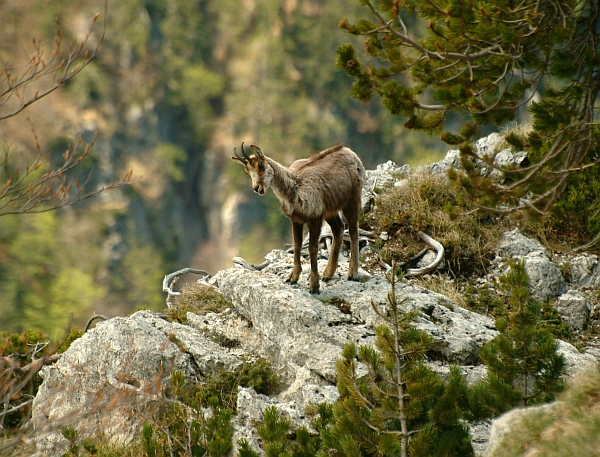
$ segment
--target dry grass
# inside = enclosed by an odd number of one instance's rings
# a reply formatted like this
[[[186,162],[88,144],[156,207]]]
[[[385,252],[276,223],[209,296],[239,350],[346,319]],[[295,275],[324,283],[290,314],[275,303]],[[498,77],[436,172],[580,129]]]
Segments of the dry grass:
[[[477,213],[471,214],[462,194],[445,177],[436,177],[426,174],[413,174],[398,187],[383,189],[377,202],[377,209],[371,213],[363,216],[361,226],[376,233],[387,232],[390,239],[377,245],[384,260],[389,263],[393,260],[404,263],[426,246],[414,231],[422,231],[439,241],[446,249],[445,272],[454,277],[483,273],[493,253],[493,247],[498,241],[503,230],[496,218]]]
[[[458,282],[447,276],[434,276],[418,277],[414,279],[410,279],[410,283],[414,284],[432,291],[443,295],[462,308],[467,308],[465,294],[460,290]]]
[[[199,315],[204,315],[210,312],[218,313],[232,306],[222,295],[216,288],[208,285],[196,283],[190,283],[183,287],[181,291],[181,296],[177,305],[168,309],[167,314],[173,320],[187,325],[187,312],[191,312]]]
[[[600,455],[600,366],[595,369],[582,375],[573,380],[554,408],[538,413],[534,413],[527,417],[520,423],[513,426],[510,432],[490,457],[507,457],[528,456],[561,457],[566,456],[589,457]]]

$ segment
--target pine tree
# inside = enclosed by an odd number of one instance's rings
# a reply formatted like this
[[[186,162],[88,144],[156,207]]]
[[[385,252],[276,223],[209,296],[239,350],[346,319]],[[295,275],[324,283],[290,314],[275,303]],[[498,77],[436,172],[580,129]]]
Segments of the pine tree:
[[[599,148],[594,133],[598,131],[597,101],[600,88],[600,27],[600,6],[597,0],[564,0],[548,1],[526,0],[516,3],[511,0],[484,2],[472,0],[360,0],[371,15],[352,24],[345,20],[339,26],[349,33],[364,37],[365,50],[372,59],[369,64],[362,64],[352,43],[338,47],[337,66],[355,79],[351,95],[364,102],[377,95],[390,113],[406,118],[405,127],[439,135],[446,143],[459,146],[463,166],[468,176],[455,175],[477,207],[500,212],[527,209],[537,213],[545,211],[564,190],[572,174],[599,164],[595,152]],[[504,137],[513,147],[528,150],[529,165],[519,170],[502,168],[508,180],[502,186],[480,173],[482,167],[474,167],[476,159],[490,162],[490,158],[477,155],[471,144],[484,125],[500,126],[516,119],[527,108],[533,119],[531,130],[522,132],[514,131]],[[457,122],[461,125],[457,132],[448,131],[448,125]]]
[[[509,312],[507,317],[501,317],[496,320],[496,326],[500,334],[481,349],[479,354],[488,369],[487,377],[473,387],[470,393],[471,403],[476,416],[481,417],[492,417],[517,406],[525,406],[550,401],[564,388],[563,376],[565,365],[564,357],[556,352],[558,345],[551,332],[543,326],[540,303],[532,299],[528,288],[529,278],[525,270],[523,262],[514,262],[510,269],[501,279],[501,286],[508,295]]]
[[[320,433],[323,441],[319,455],[324,456],[332,449],[344,456],[378,455],[383,456],[410,456],[473,455],[467,430],[460,420],[467,405],[467,389],[465,380],[456,366],[451,369],[449,382],[445,383],[423,363],[431,339],[426,333],[415,328],[413,323],[419,312],[405,312],[401,310],[395,294],[395,267],[388,276],[392,288],[388,296],[389,305],[387,314],[374,306],[375,311],[389,324],[376,327],[376,348],[366,345],[358,347],[352,343],[346,345],[343,351],[343,357],[336,365],[340,398],[333,408],[334,416],[332,425]]]
[[[267,407],[263,414],[263,420],[257,427],[257,432],[262,441],[262,446],[267,457],[313,457],[317,454],[322,442],[322,433],[333,418],[332,405],[325,403],[317,405],[317,414],[311,422],[311,426],[318,434],[311,434],[306,427],[301,427],[292,433],[290,429],[290,420],[281,415],[275,407]],[[238,441],[239,448],[238,453],[240,457],[257,457],[258,455],[250,446],[247,440],[243,439]]]

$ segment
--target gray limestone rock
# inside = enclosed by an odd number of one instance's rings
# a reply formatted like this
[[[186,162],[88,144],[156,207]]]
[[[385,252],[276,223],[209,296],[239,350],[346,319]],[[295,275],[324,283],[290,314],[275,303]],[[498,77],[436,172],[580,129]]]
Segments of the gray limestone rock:
[[[572,378],[594,367],[598,364],[598,360],[592,355],[588,353],[581,353],[571,344],[561,340],[557,340],[558,345],[557,352],[563,356],[565,360],[565,369],[567,377]]]
[[[210,374],[222,369],[231,371],[241,364],[241,360],[193,328],[180,324],[167,322],[149,311],[140,311],[129,317],[112,319],[102,322],[73,343],[56,364],[46,367],[41,374],[44,380],[33,403],[32,426],[38,430],[36,437],[38,452],[49,455],[61,455],[67,443],[60,432],[65,427],[76,427],[82,438],[104,438],[115,444],[126,444],[136,438],[146,414],[150,413],[171,371],[180,370],[188,377],[201,378],[203,374]]]
[[[546,302],[565,292],[567,288],[566,283],[558,267],[551,261],[549,253],[538,241],[526,237],[519,232],[517,228],[508,232],[504,233],[498,245],[498,252],[502,255],[511,258],[519,259],[524,261],[525,269],[530,279],[530,291],[534,299],[542,302]]]
[[[573,290],[569,290],[568,292],[558,297],[555,303],[555,307],[557,311],[561,316],[564,321],[568,323],[573,330],[579,331],[584,330],[587,326],[591,311],[591,307],[587,298],[581,291]]]
[[[533,298],[541,302],[547,302],[561,294],[566,292],[566,283],[558,267],[545,255],[542,252],[538,251],[524,257],[525,268],[530,280],[530,291]]]
[[[367,170],[361,201],[361,204],[363,211],[367,211],[371,209],[374,202],[377,197],[375,189],[396,185],[400,180],[408,175],[412,171],[412,167],[409,165],[398,166],[393,161],[389,161],[377,166],[376,170]]]
[[[499,253],[507,257],[514,258],[522,258],[530,254],[536,253],[540,253],[548,258],[549,258],[549,254],[546,248],[545,248],[536,240],[525,237],[517,228],[504,233],[498,245],[497,249]]]
[[[501,448],[503,439],[510,433],[512,429],[522,421],[534,417],[539,414],[550,414],[557,404],[551,403],[533,407],[519,408],[511,410],[505,413],[492,421],[489,442],[486,457],[494,457]]]
[[[572,258],[570,262],[571,266],[571,282],[574,286],[581,287],[596,287],[600,286],[600,265],[597,255],[585,253]]]
[[[456,169],[461,169],[460,158],[460,152],[457,150],[449,150],[443,160],[438,162],[428,165],[417,168],[416,173],[428,173],[434,176],[446,177],[449,170],[453,168]]]

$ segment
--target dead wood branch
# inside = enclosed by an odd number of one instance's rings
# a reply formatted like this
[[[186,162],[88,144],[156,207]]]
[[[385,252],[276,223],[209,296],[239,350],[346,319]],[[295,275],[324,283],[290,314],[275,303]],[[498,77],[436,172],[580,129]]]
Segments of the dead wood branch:
[[[169,309],[175,303],[177,299],[181,294],[181,292],[177,292],[172,289],[182,275],[190,273],[195,274],[200,274],[204,276],[203,280],[204,279],[208,279],[212,275],[204,270],[195,269],[191,268],[185,268],[172,273],[165,276],[163,282],[163,291],[167,292],[167,297],[166,302]]]
[[[262,263],[258,265],[254,265],[248,262],[244,259],[240,257],[235,257],[232,259],[234,268],[238,268],[255,271],[261,271],[271,263],[270,260],[267,260]]]

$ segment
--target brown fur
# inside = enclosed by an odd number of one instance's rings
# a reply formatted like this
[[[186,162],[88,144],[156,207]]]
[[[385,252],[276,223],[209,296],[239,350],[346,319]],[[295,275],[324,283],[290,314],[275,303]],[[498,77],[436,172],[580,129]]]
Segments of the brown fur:
[[[237,154],[232,159],[239,161],[245,166],[246,173],[251,176],[253,189],[262,196],[270,186],[280,201],[282,211],[292,222],[294,245],[294,265],[288,281],[296,283],[301,272],[300,253],[303,233],[303,225],[307,224],[309,231],[309,252],[311,259],[310,292],[319,293],[319,275],[317,269],[318,240],[323,219],[331,226],[333,237],[332,251],[324,273],[324,280],[331,279],[335,272],[341,247],[344,225],[338,213],[342,211],[347,221],[351,240],[351,254],[348,279],[358,280],[358,218],[361,206],[361,196],[365,173],[362,163],[354,152],[340,144],[314,155],[310,158],[297,160],[288,168],[268,157],[256,146],[251,146],[254,155],[247,157],[242,146],[243,158]]]

